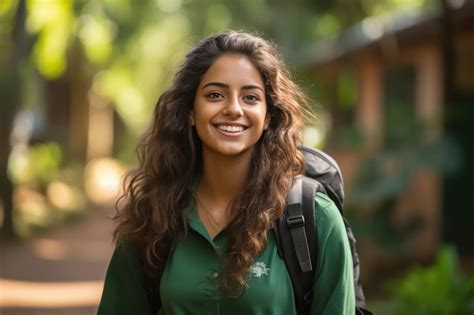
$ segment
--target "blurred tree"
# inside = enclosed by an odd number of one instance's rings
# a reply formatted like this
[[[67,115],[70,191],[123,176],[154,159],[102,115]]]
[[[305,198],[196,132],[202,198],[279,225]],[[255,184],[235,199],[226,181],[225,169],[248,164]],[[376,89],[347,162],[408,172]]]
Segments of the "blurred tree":
[[[24,0],[20,0],[16,6],[11,2],[11,7],[4,7],[0,17],[0,40],[2,49],[2,53],[0,59],[0,67],[2,70],[0,73],[0,100],[2,100],[2,115],[0,115],[0,184],[1,202],[0,206],[3,210],[2,227],[0,236],[3,238],[10,238],[14,236],[13,220],[12,183],[7,174],[8,160],[11,149],[10,140],[10,133],[14,115],[20,104],[21,69],[25,67],[26,60],[28,52],[28,39],[25,31],[26,5]]]

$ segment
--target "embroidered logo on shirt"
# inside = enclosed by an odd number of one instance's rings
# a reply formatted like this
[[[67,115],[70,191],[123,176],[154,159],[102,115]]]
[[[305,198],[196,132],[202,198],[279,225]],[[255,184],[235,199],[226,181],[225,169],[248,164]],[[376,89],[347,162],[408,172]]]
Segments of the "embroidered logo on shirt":
[[[250,268],[250,272],[252,273],[254,277],[260,277],[263,275],[264,275],[268,276],[268,272],[270,269],[271,268],[267,268],[264,262],[255,262]]]

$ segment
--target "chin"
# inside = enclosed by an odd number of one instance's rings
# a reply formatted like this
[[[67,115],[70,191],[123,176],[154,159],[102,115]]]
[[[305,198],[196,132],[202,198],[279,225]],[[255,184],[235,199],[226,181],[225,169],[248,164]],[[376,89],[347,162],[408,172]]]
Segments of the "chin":
[[[220,155],[228,157],[236,157],[241,156],[252,151],[253,147],[215,147],[210,149],[212,150],[212,151]]]
[[[249,152],[252,149],[248,149],[248,148],[246,149],[233,149],[221,150],[220,152],[222,155],[230,157],[235,156],[239,156]]]

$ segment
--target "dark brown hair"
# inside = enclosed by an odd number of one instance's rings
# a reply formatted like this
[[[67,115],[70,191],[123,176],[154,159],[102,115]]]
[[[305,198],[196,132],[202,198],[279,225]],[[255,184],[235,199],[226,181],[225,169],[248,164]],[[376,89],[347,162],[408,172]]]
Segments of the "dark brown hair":
[[[187,232],[185,209],[193,205],[192,189],[199,179],[202,166],[201,143],[189,119],[193,107],[196,91],[202,77],[215,61],[224,54],[238,54],[246,56],[259,71],[265,84],[266,98],[270,120],[269,126],[255,146],[246,187],[231,203],[231,220],[227,228],[227,250],[223,260],[221,287],[227,296],[237,296],[243,292],[248,271],[255,256],[262,252],[267,244],[267,234],[273,223],[283,212],[286,195],[295,176],[303,171],[303,158],[297,148],[300,143],[304,108],[306,104],[306,97],[293,82],[273,46],[262,38],[244,32],[226,31],[206,38],[198,43],[186,56],[169,89],[162,94],[156,105],[151,125],[141,139],[137,149],[139,165],[129,173],[124,185],[125,191],[117,203],[117,217],[118,225],[113,235],[117,242],[132,242],[140,252],[144,268],[150,275],[160,276],[164,267],[171,241],[185,236]]]

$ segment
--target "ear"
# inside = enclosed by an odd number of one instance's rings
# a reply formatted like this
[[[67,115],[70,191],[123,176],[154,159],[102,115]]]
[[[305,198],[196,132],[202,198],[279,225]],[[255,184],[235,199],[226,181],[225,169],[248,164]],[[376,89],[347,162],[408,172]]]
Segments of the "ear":
[[[191,121],[191,126],[195,126],[194,111],[192,110],[189,115],[190,123]]]

